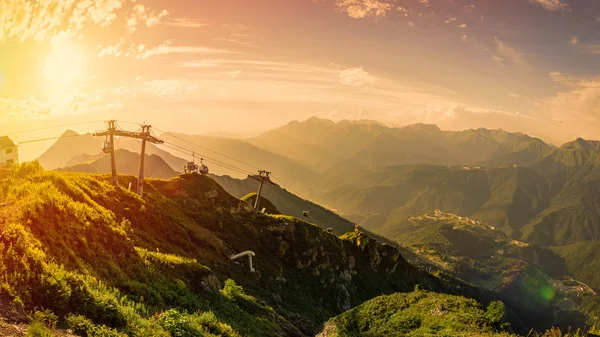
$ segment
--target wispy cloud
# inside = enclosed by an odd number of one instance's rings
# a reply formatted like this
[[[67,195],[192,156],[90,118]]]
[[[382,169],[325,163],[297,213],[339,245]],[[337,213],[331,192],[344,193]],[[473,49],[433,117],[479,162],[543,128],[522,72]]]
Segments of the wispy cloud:
[[[492,57],[496,61],[502,64],[507,65],[507,64],[520,65],[524,64],[524,62],[522,54],[514,48],[510,46],[496,37],[494,39],[494,43],[496,47],[496,55]]]
[[[354,18],[377,17],[383,17],[393,8],[393,4],[378,0],[338,0],[336,6],[342,11],[346,12],[350,17]]]
[[[142,4],[136,4],[133,9],[133,13],[127,20],[127,27],[130,32],[135,32],[140,24],[143,24],[147,27],[151,27],[157,24],[165,17],[169,14],[167,10],[163,10],[159,12],[156,12],[151,10]]]
[[[549,72],[549,76],[552,80],[554,82],[566,85],[574,85],[577,81],[577,80],[570,76],[563,73],[557,71]]]
[[[147,58],[160,55],[175,54],[224,54],[222,53],[231,54],[236,53],[236,52],[227,50],[219,49],[203,46],[173,46],[169,40],[163,44],[153,48],[149,49],[143,51],[136,56],[139,58]]]
[[[339,73],[340,82],[345,85],[357,87],[370,87],[375,83],[376,79],[375,77],[371,75],[361,67],[359,68],[351,68],[343,70]]]
[[[551,11],[555,11],[566,10],[569,8],[567,4],[567,3],[562,0],[529,0],[530,2],[538,4],[542,6],[546,9]]]
[[[156,56],[172,54],[234,54],[237,52],[204,46],[173,46],[171,41],[167,41],[157,46],[149,47],[143,44],[129,43],[130,44],[125,43],[124,39],[120,39],[119,43],[107,46],[99,46],[97,55],[100,57],[110,56],[117,57],[129,57],[141,59],[145,59]]]
[[[0,1],[0,43],[10,40],[21,42],[28,40],[44,41],[51,40],[58,37],[63,38],[71,38],[78,37],[87,23],[103,27],[113,24],[120,16],[130,31],[135,31],[140,24],[150,27],[156,25],[169,13],[165,9],[157,12],[149,10],[146,6],[139,2],[122,0],[88,0],[84,1],[46,0],[44,1]]]
[[[48,0],[46,1],[0,1],[0,43],[9,39],[21,42],[30,39],[41,41],[49,40],[59,34],[68,34],[73,36],[81,31],[85,23],[90,22],[102,26],[110,25],[117,16],[117,11],[123,6],[124,0],[84,1],[79,2],[58,0]]]
[[[562,132],[571,132],[571,134],[565,134],[563,140],[568,140],[580,136],[585,138],[598,139],[597,131],[600,124],[600,103],[600,78],[594,78],[584,79],[572,84],[568,91],[560,92],[553,96],[543,101],[542,109],[548,114],[548,118],[561,122],[561,126]]]
[[[600,44],[588,44],[586,45],[581,45],[581,50],[583,53],[592,54],[600,54]]]
[[[205,22],[205,20],[188,18],[177,18],[170,21],[165,22],[164,24],[166,25],[187,28],[196,28],[207,27],[211,25]]]

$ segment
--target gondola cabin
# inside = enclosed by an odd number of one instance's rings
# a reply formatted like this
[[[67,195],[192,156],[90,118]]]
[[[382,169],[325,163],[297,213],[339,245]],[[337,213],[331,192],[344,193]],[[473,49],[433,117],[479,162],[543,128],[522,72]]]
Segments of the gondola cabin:
[[[108,138],[103,142],[102,147],[102,152],[105,153],[111,153],[113,147],[111,142]]]
[[[201,158],[201,162],[199,167],[200,171],[200,173],[204,175],[204,174],[208,174],[209,173],[209,169],[208,166],[204,165],[203,162],[203,158]]]

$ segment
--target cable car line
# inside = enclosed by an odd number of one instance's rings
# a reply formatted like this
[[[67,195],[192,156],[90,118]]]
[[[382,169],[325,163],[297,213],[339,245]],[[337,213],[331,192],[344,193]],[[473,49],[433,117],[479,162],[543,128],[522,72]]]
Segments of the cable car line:
[[[249,173],[249,172],[228,164],[218,161],[209,158],[207,161],[208,162],[215,165],[231,170],[232,170],[245,175]],[[175,144],[164,142],[166,143],[161,145],[163,146],[179,152],[185,154],[189,156],[193,155],[193,151],[183,148],[178,148],[171,146]],[[209,157],[201,157],[203,158],[207,158]]]
[[[257,169],[261,169],[259,167],[234,158],[227,155],[207,148],[183,138],[175,135],[171,133],[156,128],[156,130],[163,133],[164,134],[168,134],[168,136],[175,138],[208,151],[222,156],[231,160],[233,160],[240,163],[252,168]]]
[[[51,140],[55,140],[63,138],[69,138],[83,136],[83,134],[78,134],[76,135],[68,135],[64,136],[52,137],[38,139],[23,141],[21,142],[17,142],[19,145],[24,144],[36,142]],[[88,135],[90,134],[86,134],[84,135]]]
[[[165,133],[172,137],[190,144],[210,152],[252,168],[259,169],[259,167],[248,163],[225,154],[200,145],[186,139],[164,131],[157,128],[153,128],[160,132]],[[207,162],[232,171],[245,175],[254,175],[255,173],[228,163],[207,156],[199,155]],[[100,123],[106,122],[104,121],[90,121],[88,122],[74,123],[52,126],[33,129],[14,132],[9,134],[10,135],[44,130],[49,129],[72,126]],[[86,134],[68,135],[35,139],[18,142],[18,144],[25,144],[44,141],[76,137],[87,135],[91,135],[91,133]],[[189,156],[194,155],[195,151],[170,142],[166,142],[161,145],[184,154]],[[277,182],[291,192],[299,196],[299,194],[281,179],[273,179],[273,181]],[[115,121],[122,123],[136,125],[142,125],[139,123],[125,121]],[[117,129],[124,131],[121,126],[115,123]],[[153,137],[155,133],[151,131]]]
[[[228,166],[232,169],[244,174],[253,174],[253,173],[243,169],[227,163],[218,160],[204,155],[200,154],[202,157],[213,163],[217,163]],[[162,146],[170,145],[166,147],[168,147],[172,149],[177,150],[181,152],[186,151],[188,156],[189,155],[193,155],[194,151],[188,149],[175,144],[169,142],[165,142]],[[183,150],[178,150],[181,149]]]
[[[91,121],[89,122],[83,122],[77,123],[65,124],[61,125],[44,127],[33,129],[26,130],[9,133],[6,135],[12,135],[31,132],[44,130],[56,128],[73,126],[90,124],[99,123],[104,123],[104,121]]]

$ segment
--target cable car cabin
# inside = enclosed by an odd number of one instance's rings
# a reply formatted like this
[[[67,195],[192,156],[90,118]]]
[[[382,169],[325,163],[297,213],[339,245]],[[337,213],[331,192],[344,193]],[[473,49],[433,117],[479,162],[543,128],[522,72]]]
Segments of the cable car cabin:
[[[109,140],[105,140],[103,144],[102,145],[102,151],[105,153],[111,153],[112,148],[112,144]]]
[[[208,166],[204,165],[203,164],[200,168],[200,173],[204,175],[204,174],[208,174],[209,173],[209,169]]]
[[[209,169],[208,166],[204,165],[203,162],[203,158],[201,158],[200,169],[200,173],[204,175],[204,174],[208,174],[209,173]]]

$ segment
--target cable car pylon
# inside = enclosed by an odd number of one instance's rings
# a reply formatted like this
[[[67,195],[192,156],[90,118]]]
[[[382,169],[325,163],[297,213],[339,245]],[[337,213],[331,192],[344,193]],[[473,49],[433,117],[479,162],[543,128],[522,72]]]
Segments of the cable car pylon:
[[[273,182],[270,178],[270,174],[272,173],[264,170],[259,170],[257,175],[248,175],[248,177],[256,180],[259,181],[259,187],[256,198],[254,206],[255,213],[256,212],[258,211],[259,203],[262,191],[263,186],[264,182],[278,187],[279,185]]]
[[[112,182],[115,187],[119,187],[115,159],[114,136],[133,138],[142,140],[141,156],[140,161],[140,171],[138,181],[138,193],[143,197],[144,185],[144,178],[145,166],[144,168],[145,157],[146,141],[155,144],[164,144],[163,140],[159,139],[151,134],[151,125],[147,125],[145,124],[141,125],[141,132],[134,132],[122,130],[117,128],[116,120],[109,120],[107,123],[107,129],[102,131],[94,132],[92,136],[103,136],[107,137],[102,146],[103,152],[111,154],[111,164]]]

